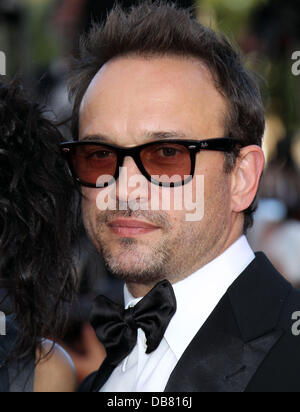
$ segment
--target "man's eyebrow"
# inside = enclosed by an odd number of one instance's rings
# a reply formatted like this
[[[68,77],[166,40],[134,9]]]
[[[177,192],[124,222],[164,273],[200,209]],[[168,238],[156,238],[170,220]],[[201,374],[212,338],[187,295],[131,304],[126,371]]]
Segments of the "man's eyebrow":
[[[147,132],[146,131],[145,136],[147,140],[155,140],[174,139],[184,139],[187,137],[184,133],[180,132],[170,131],[158,131],[154,132]]]
[[[112,142],[110,138],[104,135],[100,134],[94,134],[96,135],[91,135],[83,136],[85,137],[78,139],[81,141],[91,141],[103,143],[110,143]]]
[[[170,131],[147,131],[143,133],[141,133],[141,136],[145,138],[147,140],[152,140],[154,141],[172,139],[176,140],[177,139],[186,139],[187,137],[184,133],[180,132]],[[91,141],[103,143],[112,144],[113,140],[109,137],[102,134],[95,134],[93,135],[88,135],[83,137],[78,140],[83,141]]]

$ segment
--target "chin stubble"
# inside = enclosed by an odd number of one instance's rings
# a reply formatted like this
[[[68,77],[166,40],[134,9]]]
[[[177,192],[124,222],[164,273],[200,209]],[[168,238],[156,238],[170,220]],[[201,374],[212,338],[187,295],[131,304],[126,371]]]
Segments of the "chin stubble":
[[[97,232],[90,233],[93,241],[103,258],[109,272],[114,276],[128,283],[144,284],[144,285],[156,283],[169,277],[170,262],[172,258],[172,252],[168,247],[168,233],[172,233],[172,228],[167,214],[161,212],[157,213],[142,211],[132,212],[134,211],[119,211],[115,212],[108,212],[98,215],[96,224]],[[120,251],[117,255],[112,253],[110,246],[103,240],[103,234],[106,230],[109,223],[113,220],[119,218],[128,218],[143,219],[159,227],[163,233],[165,238],[158,244],[153,246],[149,245],[148,250],[146,254],[139,251],[139,240],[130,238],[118,239],[119,247]]]
[[[123,211],[110,211],[97,215],[96,225],[91,227],[88,220],[87,229],[94,244],[102,256],[109,271],[112,275],[128,283],[133,283],[147,285],[155,284],[164,279],[168,279],[171,283],[175,283],[183,279],[213,260],[218,254],[218,249],[226,230],[226,218],[223,211],[223,203],[226,198],[225,188],[219,191],[218,195],[213,199],[214,207],[206,209],[205,225],[201,222],[188,225],[185,221],[178,225],[177,235],[175,234],[168,214],[163,212],[133,211],[129,210]],[[118,254],[114,253],[103,236],[107,236],[107,225],[114,219],[128,217],[145,220],[161,228],[163,236],[161,240],[154,244],[149,243],[146,251],[140,250],[146,246],[140,240],[128,238],[118,240],[119,246]]]

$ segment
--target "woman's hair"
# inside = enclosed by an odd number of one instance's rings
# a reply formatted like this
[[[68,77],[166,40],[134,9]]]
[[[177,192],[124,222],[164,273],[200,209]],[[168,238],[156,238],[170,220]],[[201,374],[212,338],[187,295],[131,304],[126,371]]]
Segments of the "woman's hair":
[[[44,117],[40,108],[29,101],[20,85],[15,83],[8,86],[0,83],[0,287],[7,290],[19,332],[16,356],[25,356],[32,353],[38,348],[42,337],[51,337],[54,341],[61,335],[67,316],[67,303],[72,300],[76,287],[76,278],[72,260],[72,243],[75,238],[77,222],[78,192],[61,155],[59,145],[62,140],[62,136],[54,125]]]

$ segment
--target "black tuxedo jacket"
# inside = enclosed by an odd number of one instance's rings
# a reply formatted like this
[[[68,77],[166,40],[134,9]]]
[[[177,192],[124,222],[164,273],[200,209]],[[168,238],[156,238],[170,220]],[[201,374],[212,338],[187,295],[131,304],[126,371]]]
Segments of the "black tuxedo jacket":
[[[171,375],[165,392],[300,392],[300,336],[295,336],[292,331],[295,322],[292,318],[293,314],[300,311],[300,291],[296,291],[274,268],[268,260],[262,253],[258,253],[255,259],[229,289],[191,343],[185,352]],[[79,390],[80,392],[99,391],[113,372],[113,368],[106,359],[98,372],[85,379]]]

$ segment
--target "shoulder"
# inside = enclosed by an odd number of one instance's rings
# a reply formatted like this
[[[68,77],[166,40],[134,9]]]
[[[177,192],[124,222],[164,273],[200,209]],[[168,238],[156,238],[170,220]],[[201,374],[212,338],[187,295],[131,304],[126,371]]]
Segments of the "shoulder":
[[[281,332],[281,337],[265,359],[248,388],[248,392],[258,392],[257,388],[263,392],[300,392],[300,385],[299,381],[300,371],[300,291],[291,289],[289,294],[284,301],[278,324],[276,329]]]
[[[44,339],[41,350],[37,351],[37,359],[41,358],[40,362],[36,366],[34,382],[34,392],[75,392],[78,385],[77,374],[73,363],[66,351],[56,344],[55,345],[50,341]]]

